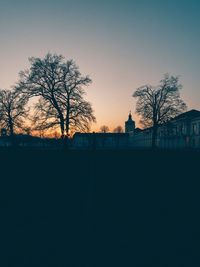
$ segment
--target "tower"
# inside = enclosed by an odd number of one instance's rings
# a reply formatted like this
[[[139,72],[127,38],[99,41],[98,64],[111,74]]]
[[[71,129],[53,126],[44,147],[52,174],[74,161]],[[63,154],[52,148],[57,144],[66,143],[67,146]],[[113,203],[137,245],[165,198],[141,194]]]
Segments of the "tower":
[[[128,119],[125,123],[125,133],[133,133],[135,129],[135,123],[133,119],[132,118],[131,110],[128,117]]]

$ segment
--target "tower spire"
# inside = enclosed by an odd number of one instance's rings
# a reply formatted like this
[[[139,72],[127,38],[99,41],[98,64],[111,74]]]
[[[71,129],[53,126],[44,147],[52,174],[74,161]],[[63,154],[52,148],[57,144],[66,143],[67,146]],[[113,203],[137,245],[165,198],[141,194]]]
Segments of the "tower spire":
[[[128,118],[130,119],[128,120],[132,120],[132,117],[131,110],[130,110]]]

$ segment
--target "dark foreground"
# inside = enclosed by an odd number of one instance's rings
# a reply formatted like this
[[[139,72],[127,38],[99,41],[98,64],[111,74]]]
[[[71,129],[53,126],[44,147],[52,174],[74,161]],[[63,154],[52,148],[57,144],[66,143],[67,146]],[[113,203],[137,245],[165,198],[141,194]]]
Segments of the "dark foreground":
[[[200,152],[183,152],[119,151],[92,152],[32,151],[0,151],[0,231],[1,249],[0,266],[42,266],[71,267],[82,266],[166,266],[200,266]]]

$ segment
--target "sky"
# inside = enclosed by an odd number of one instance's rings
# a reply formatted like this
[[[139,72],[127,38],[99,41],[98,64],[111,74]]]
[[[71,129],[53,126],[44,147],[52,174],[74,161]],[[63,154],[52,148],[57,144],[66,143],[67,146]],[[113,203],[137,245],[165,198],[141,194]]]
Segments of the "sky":
[[[9,88],[17,82],[19,72],[29,67],[28,57],[44,57],[48,52],[61,54],[67,59],[74,59],[82,74],[90,76],[93,82],[86,90],[87,94],[86,99],[92,103],[97,121],[92,127],[93,131],[98,131],[101,125],[107,125],[111,130],[119,125],[123,126],[130,110],[138,126],[138,118],[135,113],[135,100],[132,96],[135,89],[145,84],[157,85],[165,73],[169,73],[173,75],[179,75],[183,88],[180,94],[187,104],[189,109],[200,109],[200,89],[199,85],[200,77],[200,15],[200,0],[194,0],[57,0],[0,0],[0,88]]]

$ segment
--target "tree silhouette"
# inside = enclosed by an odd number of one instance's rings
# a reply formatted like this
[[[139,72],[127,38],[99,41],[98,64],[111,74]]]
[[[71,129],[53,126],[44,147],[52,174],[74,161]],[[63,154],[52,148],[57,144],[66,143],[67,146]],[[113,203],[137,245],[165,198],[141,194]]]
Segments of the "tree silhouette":
[[[108,133],[109,131],[109,127],[105,125],[104,125],[100,127],[100,132],[103,133]]]
[[[114,128],[113,132],[116,133],[123,133],[124,131],[122,126],[116,126],[118,127]]]
[[[26,107],[26,106],[28,102],[28,98],[23,94],[16,90],[8,90],[0,89],[0,125],[1,127],[6,129],[11,137],[13,137],[15,133],[26,129],[25,122],[26,119],[27,121],[28,111],[29,111]]]
[[[91,122],[95,122],[94,114],[91,104],[84,99],[85,92],[83,88],[91,83],[91,79],[87,76],[82,76],[77,66],[73,60],[65,61],[62,55],[51,54],[49,53],[42,59],[33,57],[29,59],[31,66],[29,70],[22,71],[20,74],[20,79],[18,89],[23,91],[31,97],[37,96],[39,99],[35,106],[34,123],[35,121],[35,129],[45,130],[54,127],[60,127],[61,135],[63,137],[69,135],[70,131],[89,131]]]
[[[136,109],[136,113],[141,116],[141,123],[146,127],[152,127],[152,147],[155,148],[156,144],[157,134],[157,130],[159,125],[168,121],[172,118],[178,115],[186,110],[186,105],[180,96],[180,90],[182,86],[179,82],[179,78],[176,76],[170,76],[169,74],[165,74],[163,79],[161,80],[159,85],[156,87],[149,85],[145,85],[137,88],[133,95],[133,97],[137,98]]]

